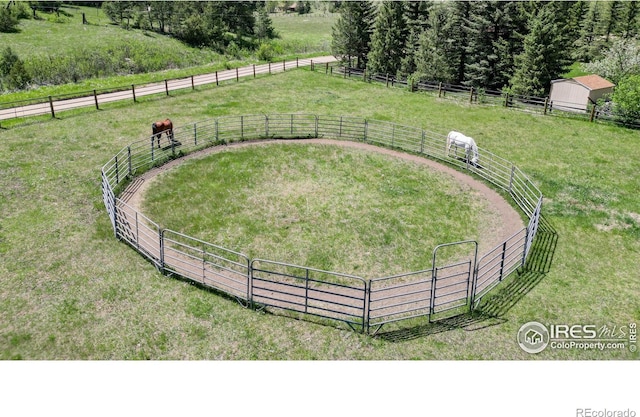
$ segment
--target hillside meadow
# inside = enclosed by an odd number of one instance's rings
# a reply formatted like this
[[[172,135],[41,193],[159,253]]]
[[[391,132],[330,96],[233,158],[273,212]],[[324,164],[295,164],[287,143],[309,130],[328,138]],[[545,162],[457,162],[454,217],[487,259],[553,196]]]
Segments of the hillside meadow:
[[[23,60],[32,80],[28,89],[17,91],[1,90],[0,103],[7,103],[53,95],[85,93],[94,89],[110,89],[208,73],[256,63],[265,63],[264,58],[273,62],[330,54],[331,28],[338,15],[334,13],[316,13],[304,15],[279,13],[271,14],[270,18],[278,37],[268,41],[269,57],[260,56],[255,49],[237,48],[224,54],[205,48],[192,47],[170,36],[149,30],[137,29],[125,29],[112,23],[101,8],[65,4],[59,17],[54,13],[37,12],[38,19],[21,19],[16,33],[0,33],[0,45],[9,45],[15,54]],[[82,24],[83,13],[89,24]]]
[[[638,359],[638,354],[623,350],[546,350],[534,356],[523,351],[515,340],[519,327],[528,321],[619,327],[640,321],[640,219],[637,174],[640,169],[639,132],[598,123],[439,100],[435,96],[299,70],[186,92],[105,106],[99,111],[88,109],[57,114],[56,120],[38,119],[0,131],[0,232],[0,359],[49,359],[306,360],[329,359],[358,360],[451,360],[492,359],[497,360]],[[426,320],[414,322],[407,329],[381,330],[377,337],[243,308],[237,302],[160,273],[133,250],[115,239],[100,194],[100,167],[122,148],[148,135],[152,121],[169,116],[177,126],[226,115],[292,112],[357,116],[419,127],[445,135],[452,128],[474,137],[479,145],[513,162],[538,185],[545,197],[543,237],[538,252],[537,267],[505,282],[483,303],[484,314],[465,316],[429,325]]]

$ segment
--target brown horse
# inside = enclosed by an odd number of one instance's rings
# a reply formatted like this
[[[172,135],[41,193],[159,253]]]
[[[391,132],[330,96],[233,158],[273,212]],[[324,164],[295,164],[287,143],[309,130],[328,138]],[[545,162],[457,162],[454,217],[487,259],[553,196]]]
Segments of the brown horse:
[[[173,125],[170,119],[166,119],[163,121],[157,121],[152,124],[152,145],[155,138],[157,140],[158,148],[160,148],[160,141],[162,133],[166,133],[169,141],[174,142]]]

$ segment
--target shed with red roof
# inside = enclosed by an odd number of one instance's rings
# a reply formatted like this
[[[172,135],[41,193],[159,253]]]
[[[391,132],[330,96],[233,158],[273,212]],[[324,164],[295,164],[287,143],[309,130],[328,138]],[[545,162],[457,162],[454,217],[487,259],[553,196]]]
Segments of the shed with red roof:
[[[577,111],[583,111],[587,110],[589,104],[594,104],[599,99],[613,92],[615,85],[607,80],[597,75],[593,74],[574,78],[553,80],[551,83],[550,98],[551,104],[554,109]]]

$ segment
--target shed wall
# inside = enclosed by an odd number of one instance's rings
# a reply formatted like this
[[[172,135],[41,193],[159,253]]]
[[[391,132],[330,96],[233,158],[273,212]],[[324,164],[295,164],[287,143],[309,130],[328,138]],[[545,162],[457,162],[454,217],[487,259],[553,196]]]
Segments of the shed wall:
[[[550,101],[552,102],[553,108],[564,110],[577,111],[586,111],[589,100],[589,90],[585,87],[571,80],[557,82],[552,84],[550,94]]]

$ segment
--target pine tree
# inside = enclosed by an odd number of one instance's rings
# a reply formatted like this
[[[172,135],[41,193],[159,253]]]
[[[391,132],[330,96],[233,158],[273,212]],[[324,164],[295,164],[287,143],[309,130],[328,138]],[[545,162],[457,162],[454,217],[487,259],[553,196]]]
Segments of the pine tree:
[[[513,58],[519,51],[518,33],[523,32],[524,24],[519,18],[516,2],[491,1],[473,2],[470,17],[467,24],[468,44],[466,49],[468,62],[465,68],[464,84],[476,87],[499,89],[504,86],[512,75],[513,67]]]
[[[467,48],[466,47],[469,37],[469,31],[467,27],[471,14],[471,7],[473,2],[467,1],[456,1],[452,3],[453,7],[452,11],[451,24],[458,29],[452,33],[449,39],[454,49],[452,55],[454,70],[454,84],[460,84],[464,80],[465,70],[468,60]]]
[[[599,53],[600,47],[600,43],[598,39],[601,34],[600,29],[602,19],[599,2],[590,2],[588,11],[581,26],[580,35],[579,39],[574,44],[575,49],[574,54],[574,58],[582,62],[589,62],[596,58]]]
[[[524,39],[524,51],[516,57],[516,71],[511,81],[513,92],[521,95],[542,97],[549,91],[551,80],[558,78],[567,68],[572,61],[569,58],[569,50],[566,40],[559,27],[557,20],[558,13],[551,1],[539,9],[536,15],[530,22],[530,30]]]
[[[621,12],[621,16],[620,29],[621,33],[624,38],[628,38],[635,37],[638,33],[638,16],[640,13],[640,6],[636,0],[625,2],[625,6]]]
[[[428,1],[409,1],[405,3],[405,16],[408,34],[405,46],[405,55],[401,63],[400,75],[404,77],[414,73],[416,69],[416,56],[419,48],[420,38],[421,34],[429,27],[428,21],[432,2]]]
[[[339,9],[340,15],[337,20],[332,29],[331,52],[335,57],[344,62],[351,62],[352,58],[356,59],[356,68],[366,68],[367,58],[370,48],[370,43],[375,13],[373,2],[367,1],[349,1],[343,3]]]
[[[270,39],[276,37],[276,33],[271,20],[265,7],[261,7],[257,12],[256,15],[256,23],[254,31],[255,35],[258,39]]]
[[[605,42],[608,43],[610,39],[610,35],[616,32],[616,30],[619,25],[619,20],[622,13],[622,6],[621,2],[616,0],[611,1],[607,2],[603,15],[602,24],[602,32],[605,36]]]
[[[407,33],[406,23],[404,15],[404,6],[402,2],[387,0],[381,3],[380,8],[375,20],[374,31],[371,38],[371,49],[368,56],[369,61],[367,67],[372,72],[395,75],[399,72],[402,60],[405,55],[404,49]]]
[[[419,40],[418,48],[415,54],[415,62],[416,68],[413,74],[416,79],[424,81],[437,81],[449,83],[454,83],[457,68],[455,59],[457,50],[452,40],[458,28],[453,25],[452,11],[448,3],[438,3],[432,7],[430,13],[428,21],[428,28],[420,35]]]

